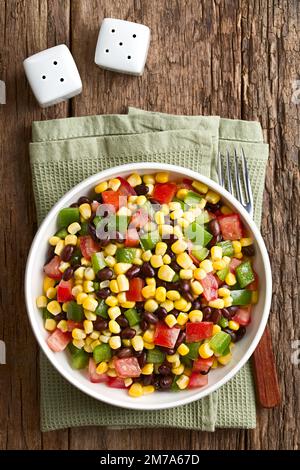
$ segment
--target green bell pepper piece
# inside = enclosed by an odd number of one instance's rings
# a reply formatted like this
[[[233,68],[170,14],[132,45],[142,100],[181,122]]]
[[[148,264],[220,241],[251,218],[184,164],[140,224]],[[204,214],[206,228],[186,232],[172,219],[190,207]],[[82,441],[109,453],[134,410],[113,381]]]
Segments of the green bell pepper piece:
[[[193,361],[188,357],[188,355],[184,356],[183,355],[180,359],[181,363],[186,367],[189,369],[191,369],[193,365]]]
[[[204,227],[198,224],[194,221],[193,223],[189,225],[185,231],[185,233],[186,237],[192,241],[196,241],[197,244],[202,246],[206,246],[214,236],[204,229]]]
[[[81,236],[85,236],[89,234],[88,224],[89,223],[85,221],[81,223],[81,230],[79,231],[79,235]]]
[[[216,355],[221,356],[223,355],[225,351],[228,347],[231,341],[231,338],[229,334],[222,331],[220,331],[220,332],[214,335],[209,342],[209,345]]]
[[[71,352],[71,364],[72,368],[77,369],[84,369],[88,364],[89,359],[89,355],[85,350],[81,349],[74,348],[78,350],[75,352]]]
[[[172,392],[176,392],[180,391],[179,387],[178,387],[177,383],[176,383],[179,378],[178,376],[174,376],[174,378],[171,386],[171,390]]]
[[[93,281],[93,285],[94,291],[95,291],[99,290],[100,286],[100,283],[97,281]]]
[[[64,238],[69,234],[65,228],[58,230],[55,235],[56,236],[62,239],[66,239]]]
[[[206,247],[202,247],[200,246],[194,245],[192,251],[192,255],[200,261],[202,261],[208,256],[209,252],[209,251]]]
[[[243,289],[245,290],[232,290],[230,291],[230,295],[232,298],[232,305],[247,305],[251,303],[252,295],[252,291]]]
[[[108,361],[110,360],[112,356],[112,352],[110,347],[108,344],[104,343],[101,344],[95,347],[95,348],[93,351],[93,357],[96,363],[97,364],[103,361]]]
[[[91,258],[92,264],[93,269],[96,274],[97,272],[107,266],[104,258],[104,253],[102,252],[96,252],[98,253],[93,253]]]
[[[122,215],[118,216],[114,214],[112,214],[107,217],[102,218],[98,221],[97,226],[97,230],[104,232],[113,233],[117,231],[125,235],[126,233],[130,217]]]
[[[225,281],[225,279],[229,271],[229,267],[226,267],[221,270],[217,271],[217,275],[221,281]]]
[[[236,269],[236,276],[240,286],[243,288],[253,282],[255,278],[254,275],[250,261],[246,261],[246,262],[240,264]]]
[[[226,328],[228,325],[228,320],[224,317],[222,316],[219,321],[218,324],[221,328]]]
[[[184,203],[190,206],[193,206],[199,204],[202,200],[203,199],[199,194],[192,191],[188,191],[188,192],[184,198]]]
[[[227,256],[232,257],[234,253],[234,248],[233,250],[232,242],[229,240],[225,240],[227,241],[224,241],[217,243],[217,246],[220,246],[222,249],[222,254],[223,256]]]
[[[143,210],[145,210],[148,215],[150,219],[153,219],[155,214],[155,210],[154,210],[153,206],[149,200],[147,200],[145,204],[143,206]]]
[[[104,299],[101,299],[98,304],[94,313],[99,316],[100,316],[105,319],[109,318],[108,317],[108,305],[106,304]]]
[[[71,301],[67,303],[67,318],[70,320],[77,321],[75,322],[80,322],[83,320],[84,316],[83,307],[75,302],[76,301]]]
[[[144,251],[152,250],[156,245],[160,239],[159,232],[157,231],[151,231],[153,232],[148,232],[141,235],[140,236],[140,242]]]
[[[146,362],[149,363],[160,364],[163,362],[165,358],[165,354],[157,348],[153,348],[155,349],[149,350],[147,352],[147,357]]]
[[[210,217],[207,211],[205,210],[200,214],[199,214],[195,220],[199,225],[203,225],[208,223],[210,221]]]
[[[115,255],[116,259],[117,262],[128,263],[132,263],[136,256],[136,249],[134,248],[118,248]]]
[[[185,356],[183,357],[186,357],[192,360],[196,360],[198,358],[199,354],[199,352],[198,351],[201,344],[201,341],[198,342],[188,343],[189,353]]]
[[[67,207],[69,208],[64,208],[59,211],[57,221],[59,229],[63,228],[67,228],[71,223],[76,222],[80,222],[80,215],[79,208]]]
[[[178,274],[179,273],[175,273],[173,277],[171,282],[173,282],[173,283],[178,281],[180,278]]]
[[[187,210],[187,204],[182,200],[176,197],[174,197],[172,201],[174,202],[178,202],[180,205],[182,210],[185,211]]]
[[[129,309],[124,312],[124,316],[125,316],[129,323],[130,328],[140,322],[140,316],[136,309],[134,308],[130,308],[132,309]]]
[[[93,223],[96,228],[98,224],[102,219],[102,217],[100,216],[95,216],[93,220]]]
[[[70,264],[73,266],[78,264],[81,265],[81,261],[82,255],[81,251],[78,247],[73,253],[73,254],[70,260]]]
[[[43,320],[51,319],[51,318],[53,319],[54,317],[47,309],[46,307],[42,309],[42,314]]]

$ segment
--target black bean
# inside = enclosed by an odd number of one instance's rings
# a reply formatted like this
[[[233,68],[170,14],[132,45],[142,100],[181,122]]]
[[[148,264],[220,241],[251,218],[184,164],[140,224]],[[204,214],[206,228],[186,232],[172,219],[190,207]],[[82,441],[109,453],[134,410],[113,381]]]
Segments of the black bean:
[[[144,262],[142,266],[141,265],[140,276],[144,279],[148,277],[154,277],[155,275],[155,271],[153,267],[151,266],[149,262]]]
[[[171,367],[165,364],[163,364],[159,366],[158,370],[160,374],[164,376],[172,374],[171,373]]]
[[[158,307],[156,311],[155,312],[158,317],[160,320],[164,320],[165,318],[168,314],[167,310],[166,309],[162,307]]]
[[[120,315],[120,316],[116,318],[117,323],[123,328],[127,328],[129,324],[129,323],[127,319],[124,315]]]
[[[157,200],[153,198],[149,198],[150,203],[153,205],[157,205],[159,207],[156,209],[160,210],[159,209],[161,205]]]
[[[88,231],[92,238],[95,242],[98,242],[98,238],[96,234],[96,229],[95,225],[91,222],[89,222],[88,225]]]
[[[142,354],[137,358],[139,363],[139,366],[142,368],[146,363],[147,356],[145,351],[142,351]]]
[[[133,356],[133,352],[131,348],[127,347],[126,348],[122,348],[118,350],[117,355],[120,358],[127,358]]]
[[[214,204],[207,202],[205,208],[207,210],[210,212],[214,212],[213,213],[219,210],[221,206],[221,203],[220,202],[216,204]]]
[[[64,272],[62,277],[64,281],[67,281],[71,279],[73,275],[74,269],[73,267],[68,267]]]
[[[140,184],[136,186],[134,187],[136,188],[134,188],[137,195],[144,195],[148,194],[149,190],[149,187],[144,184]]]
[[[167,253],[170,257],[172,261],[173,260],[176,259],[176,255],[175,254],[171,249],[170,247],[169,247],[166,252],[166,255]]]
[[[221,310],[219,309],[214,309],[212,313],[210,319],[211,317],[211,321],[215,324],[217,324],[220,320],[222,316]]]
[[[55,253],[54,254],[55,247],[51,246],[48,249],[46,257],[45,265],[49,263],[52,259],[54,257]]]
[[[66,312],[63,312],[59,313],[59,314],[55,316],[55,320],[57,321],[66,320],[67,318]]]
[[[154,375],[152,374],[148,374],[150,375],[143,375],[142,377],[143,385],[146,386],[150,385],[153,381],[154,379]]]
[[[176,240],[177,242],[178,238],[176,235],[172,234],[170,234],[168,240],[167,244],[170,245],[172,245]]]
[[[218,222],[217,219],[213,219],[209,222],[208,227],[208,229],[215,238],[220,232],[220,227]]]
[[[174,310],[170,311],[170,314],[172,314],[176,317],[174,318],[177,318],[179,314],[179,311],[176,309],[172,309]]]
[[[233,315],[234,317],[235,312],[236,314],[239,308],[238,306],[229,306],[231,307],[227,307],[227,309],[232,317]]]
[[[181,269],[181,267],[177,264],[178,263],[174,260],[173,259],[169,265],[175,272],[179,272]]]
[[[236,336],[236,341],[238,341],[242,339],[246,332],[246,328],[244,326],[240,326],[240,328],[235,332]]]
[[[192,305],[192,309],[190,310],[201,310],[201,301],[198,299],[194,299],[196,300],[193,300]]]
[[[97,316],[96,320],[93,323],[94,329],[97,331],[103,331],[107,329],[108,325],[108,321],[98,316]]]
[[[185,331],[181,331],[176,342],[175,348],[177,349],[186,339],[186,333]]]
[[[156,389],[158,389],[156,390],[160,389],[160,376],[158,375],[154,375],[153,380],[152,378],[152,383],[155,388]]]
[[[225,328],[222,330],[231,336],[231,340],[234,342],[238,341],[237,340],[237,337],[235,332],[229,328]]]
[[[242,253],[243,255],[251,257],[255,255],[255,248],[253,244],[248,246],[242,247]]]
[[[110,244],[111,240],[109,235],[108,233],[106,237],[103,236],[102,239],[98,239],[98,241],[102,248],[103,247],[104,247]]]
[[[88,197],[83,197],[85,196],[81,197],[80,197],[77,202],[78,202],[78,205],[85,204],[85,203],[90,204],[91,201],[90,200]]]
[[[162,287],[167,288],[169,283],[165,281],[158,278],[156,281],[156,286],[158,287]]]
[[[114,273],[112,269],[108,267],[105,267],[97,272],[96,276],[97,280],[102,281],[111,280],[113,277]]]
[[[97,194],[94,196],[94,200],[100,203],[104,202],[103,201],[102,195],[101,194]]]
[[[212,248],[214,246],[222,240],[222,236],[221,234],[217,234],[219,235],[215,236],[212,238],[207,246],[208,248]]]
[[[144,319],[150,324],[156,324],[158,321],[158,317],[156,316],[151,312],[145,311],[143,314],[143,319]]]
[[[75,247],[76,246],[72,245],[68,244],[67,246],[66,244],[62,251],[60,256],[61,256],[62,261],[66,262],[70,261],[71,258],[73,254]]]
[[[132,328],[128,327],[121,331],[120,335],[122,339],[132,339],[136,334],[136,330]]]
[[[139,276],[141,268],[138,266],[135,265],[126,271],[126,277],[129,279],[131,279],[135,277]]]
[[[173,381],[172,376],[162,376],[159,382],[160,387],[162,390],[166,390],[171,388],[172,382]]]
[[[194,297],[191,292],[185,292],[184,291],[183,296],[188,302],[193,302],[194,298]]]
[[[181,280],[180,283],[180,288],[182,292],[189,292],[190,290],[190,282],[187,280]]]
[[[232,314],[230,312],[227,308],[223,308],[221,311],[223,316],[224,317],[229,320],[232,318]]]
[[[147,321],[143,319],[142,319],[140,323],[140,327],[142,331],[146,331],[148,329],[149,325]]]
[[[110,294],[111,296],[111,292],[109,288],[107,287],[108,288],[103,288],[98,290],[98,291],[95,292],[96,296],[101,299],[106,299]]]
[[[161,347],[161,350],[167,354],[167,355],[171,355],[175,354],[176,351],[174,347],[174,349],[170,348]]]

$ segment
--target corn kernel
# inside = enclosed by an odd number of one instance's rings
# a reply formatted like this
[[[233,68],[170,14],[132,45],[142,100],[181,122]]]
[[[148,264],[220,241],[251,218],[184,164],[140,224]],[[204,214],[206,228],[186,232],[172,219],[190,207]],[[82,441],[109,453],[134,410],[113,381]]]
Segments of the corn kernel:
[[[152,254],[151,250],[146,250],[148,251],[143,252],[142,256],[142,260],[145,262],[151,261],[150,260],[152,256]]]
[[[188,354],[189,352],[189,348],[186,344],[182,343],[177,349],[177,352],[182,356],[184,356]]]
[[[170,217],[172,220],[176,220],[180,219],[183,215],[183,211],[180,207],[179,209],[177,209],[172,212],[171,211]]]
[[[216,369],[218,366],[218,362],[216,358],[215,360],[214,358],[213,363],[211,367],[212,369]]]
[[[207,259],[203,260],[200,264],[200,268],[204,270],[207,273],[209,273],[213,271],[213,266],[211,261]]]
[[[220,298],[217,299],[209,301],[209,306],[213,308],[220,309],[224,308],[224,300]]]
[[[149,277],[145,279],[147,285],[150,286],[156,287],[156,282],[155,278],[149,278]]]
[[[121,302],[120,306],[125,309],[127,309],[134,308],[135,306],[135,302],[133,301],[127,301],[122,303]]]
[[[168,325],[170,329],[171,328],[177,324],[177,320],[175,316],[172,314],[168,314],[165,318],[164,320],[167,325]]]
[[[76,279],[83,279],[84,277],[85,268],[82,266],[78,268],[77,268],[74,273],[75,280]]]
[[[81,259],[81,265],[85,267],[91,266],[91,262],[87,259],[83,257]]]
[[[153,363],[149,363],[145,365],[141,370],[142,374],[145,375],[151,375],[153,372],[154,368],[154,364]]]
[[[82,292],[77,292],[79,293],[75,296],[76,298],[76,302],[80,305],[82,305],[84,301],[88,296],[87,294],[81,291]],[[72,294],[74,295],[73,291],[72,289]],[[76,287],[78,287],[77,285]]]
[[[129,290],[129,281],[127,277],[123,274],[119,274],[117,277],[117,281],[118,287],[120,292],[124,292]]]
[[[227,264],[225,260],[223,259],[216,261],[213,262],[213,269],[216,271],[221,270],[226,268]]]
[[[90,345],[93,351],[98,345],[99,345],[101,344],[99,340],[100,339],[97,339],[93,341]]]
[[[121,263],[116,263],[114,266],[114,270],[116,275],[118,275],[125,274],[132,266],[132,264],[128,263],[123,263],[119,262]]]
[[[50,237],[48,241],[51,246],[56,246],[61,239],[59,238],[61,237],[53,236],[51,237]]]
[[[164,225],[159,225],[159,232],[162,237],[167,238],[172,234],[173,234],[174,228],[173,230],[173,226],[166,224],[162,224]]]
[[[119,302],[118,301],[117,297],[110,295],[112,296],[109,296],[105,299],[105,303],[110,307],[114,307],[118,305]]]
[[[62,305],[62,310],[63,312],[67,312],[68,307],[68,303],[70,302],[64,302]]]
[[[193,293],[194,294],[198,296],[202,294],[203,292],[203,288],[200,282],[196,280],[195,281],[191,281],[191,289]]]
[[[52,300],[52,301],[48,303],[47,308],[48,311],[53,315],[59,315],[57,314],[61,313],[61,305],[56,300]]]
[[[47,291],[50,287],[54,287],[55,283],[55,280],[46,276],[45,275],[43,282],[43,290],[46,294]]]
[[[142,351],[144,347],[144,343],[143,339],[140,335],[136,335],[131,341],[132,347],[133,347],[135,351]]]
[[[223,356],[217,358],[218,362],[222,365],[226,365],[231,361],[232,357],[232,353],[228,353],[227,355]]]
[[[160,304],[160,306],[164,308],[169,312],[174,309],[174,305],[173,301],[172,301],[168,299],[165,300],[165,301]]]
[[[86,338],[86,334],[83,329],[78,328],[74,328],[72,331],[72,335],[73,339],[82,340],[80,339],[84,339]]]
[[[65,237],[65,245],[71,245],[75,246],[77,245],[77,241],[78,239],[76,235],[74,235],[70,234]]]
[[[98,304],[97,300],[92,297],[93,296],[88,296],[84,301],[82,305],[83,305],[83,308],[92,312],[94,312],[96,309],[98,305]]]
[[[108,181],[108,188],[110,188],[114,191],[117,191],[119,188],[121,184],[121,182],[118,178],[114,178]]]
[[[155,179],[154,175],[153,175],[145,174],[147,175],[143,175],[143,180],[145,184],[155,184]]]
[[[143,394],[143,388],[141,384],[139,383],[133,383],[130,387],[128,391],[129,396],[136,398],[137,397],[141,397]]]
[[[154,339],[154,330],[153,330],[147,329],[149,330],[146,330],[143,336],[143,338],[144,342],[151,343],[153,343]]]
[[[166,299],[166,288],[161,286],[156,289],[155,296],[156,301],[160,303],[164,302]]]
[[[171,263],[171,261],[172,261],[170,256],[167,254],[165,254],[162,259],[163,259],[163,263],[167,265]]]
[[[60,256],[64,248],[64,244],[65,246],[64,240],[60,240],[56,245],[55,248],[54,253],[59,256]]]
[[[242,238],[240,239],[240,243],[242,247],[246,247],[251,245],[253,244],[253,240],[249,237],[247,238]]]
[[[189,316],[189,320],[193,323],[197,322],[201,322],[203,318],[203,315],[201,311],[199,310],[193,310],[187,315]]]
[[[142,292],[143,297],[147,299],[153,298],[155,295],[155,285],[147,285],[143,287],[141,292]]]
[[[189,383],[189,377],[186,375],[184,374],[179,377],[179,378],[176,382],[177,386],[182,390],[186,389]]]
[[[167,290],[166,297],[169,299],[173,301],[178,300],[182,297],[181,296],[179,292],[175,290],[169,290],[168,292]]]
[[[186,324],[189,318],[188,314],[183,312],[180,312],[177,318],[177,321],[178,325],[182,326]]]
[[[64,273],[69,266],[70,268],[70,263],[66,262],[61,262],[59,266],[59,271],[62,273]]]
[[[68,327],[67,322],[66,320],[62,320],[58,322],[57,327],[59,329],[63,332],[67,332],[68,331]]]
[[[191,280],[193,277],[193,270],[191,269],[181,269],[179,273],[180,278],[186,280]]]
[[[99,339],[100,335],[100,333],[99,332],[94,330],[89,336],[89,337],[91,340],[91,342],[89,343],[90,345],[93,341],[92,340],[94,340]]]
[[[85,269],[84,275],[85,279],[89,281],[93,281],[95,278],[95,273],[93,269],[94,268],[89,267]]]
[[[79,205],[79,211],[83,219],[88,220],[91,216],[91,208],[90,204],[86,203]]]
[[[183,218],[187,220],[190,224],[191,223],[195,220],[196,216],[194,212],[190,210],[188,211],[187,211],[183,214]]]
[[[72,288],[72,294],[76,299],[77,297],[80,293],[83,293],[83,286],[80,284],[77,285],[78,282],[82,283],[82,281],[77,280],[75,281],[76,285]]]
[[[106,373],[108,369],[108,365],[107,363],[103,361],[104,362],[100,362],[96,369],[96,373],[100,375]]]
[[[130,217],[132,215],[132,211],[128,207],[124,206],[122,207],[117,211],[117,215],[120,216],[125,216]]]
[[[110,377],[117,377],[117,373],[116,373],[115,369],[109,368],[107,372],[105,373]]]
[[[181,200],[185,200],[184,199],[188,193],[189,192],[188,189],[184,188],[182,188],[178,190],[176,194],[176,197]]]
[[[156,245],[155,251],[155,255],[160,256],[166,255],[165,254],[167,250],[168,246],[165,242],[158,242]]]
[[[184,370],[184,365],[182,364],[178,365],[180,366],[174,367],[172,369],[172,373],[175,375],[179,375],[183,374]]]
[[[104,249],[104,254],[107,256],[114,256],[117,250],[117,246],[113,243],[109,243]]]
[[[84,314],[86,319],[91,321],[95,321],[97,319],[97,315],[94,313],[88,310],[84,310]]]
[[[190,308],[191,310],[192,304],[191,302],[187,302],[186,307],[181,309],[183,310],[182,311],[186,313],[187,312],[189,312]]]
[[[202,358],[206,359],[213,356],[214,353],[212,349],[210,348],[208,343],[204,343],[200,345],[199,350],[199,354],[201,357]]]
[[[218,246],[213,246],[211,249],[211,255],[212,261],[217,261],[222,259],[222,247]]]
[[[55,320],[53,319],[46,319],[44,325],[44,326],[47,331],[53,331],[55,330],[57,325]]]
[[[224,308],[226,308],[232,306],[232,304],[233,300],[231,296],[227,296],[229,297],[226,297],[222,300],[224,300]]]
[[[84,320],[83,323],[84,330],[86,334],[88,334],[92,333],[93,329],[93,322],[89,320]]]
[[[196,268],[193,272],[194,277],[195,279],[200,281],[201,280],[205,278],[207,273],[206,272],[204,269],[200,268]]]
[[[119,307],[117,306],[112,307],[108,308],[108,316],[109,316],[111,320],[115,320],[117,318],[121,315],[121,311]],[[118,331],[117,332],[118,334]]]
[[[217,204],[220,200],[220,198],[221,198],[219,194],[214,192],[210,190],[206,193],[206,199],[209,203],[213,204]]]
[[[179,310],[180,311],[184,311],[188,304],[188,303],[182,296],[180,299],[175,301],[174,304],[175,309]]]
[[[142,387],[143,391],[143,394],[146,395],[153,393],[155,391],[155,387],[152,385],[146,385],[148,386],[144,386]]]
[[[116,279],[114,279],[110,281],[110,285],[109,286],[110,290],[114,293],[118,293],[120,292],[119,289],[118,283]]]
[[[83,289],[85,293],[89,293],[94,292],[94,288],[93,283],[92,281],[84,281],[83,284]]]
[[[203,194],[206,194],[208,191],[208,186],[205,184],[201,182],[197,181],[193,181],[192,186],[198,191]]]
[[[236,253],[235,252],[234,257],[238,259],[242,259],[243,258],[243,254],[241,251],[240,253]]]
[[[212,336],[213,336],[221,331],[221,327],[219,325],[215,324],[214,323],[212,330]]]
[[[147,200],[146,196],[142,195],[138,196],[138,197],[136,201],[136,204],[139,206],[143,206],[147,201]]]
[[[242,249],[242,246],[240,242],[241,241],[235,240],[233,241],[232,242],[232,246],[235,254],[240,253]]]
[[[99,194],[107,190],[108,189],[108,185],[107,181],[106,181],[99,183],[95,188],[95,193],[98,194]]]
[[[166,357],[167,361],[173,364],[178,362],[179,360],[180,362],[180,357],[178,353],[176,353],[172,355],[167,355]]]
[[[184,269],[188,269],[192,266],[193,262],[193,261],[190,257],[186,252],[184,252],[179,254],[178,254],[176,258],[177,263]]]
[[[184,240],[180,239],[178,240],[172,244],[171,248],[174,253],[180,255],[178,254],[184,253],[188,246],[187,244]]]
[[[107,256],[105,257],[105,261],[107,265],[107,266],[111,267],[115,267],[114,266],[116,263],[116,261],[114,257],[112,256]]]
[[[230,296],[230,290],[226,288],[223,287],[218,289],[218,293],[219,297],[225,297],[223,298]]]
[[[231,330],[236,331],[240,328],[240,327],[239,323],[235,322],[237,321],[231,320],[228,322],[228,326]]]
[[[111,348],[115,350],[116,349],[120,348],[121,346],[122,345],[120,336],[112,336],[111,338],[110,336],[108,343]]]
[[[153,349],[155,348],[155,344],[153,343],[149,343],[144,341],[144,348],[148,350]]]
[[[137,173],[133,173],[127,178],[127,182],[131,185],[130,186],[134,187],[143,183],[142,182],[141,176]]]
[[[159,268],[159,267],[163,266],[163,260],[161,255],[152,255],[150,260],[151,266],[155,268]]]
[[[236,278],[234,274],[229,272],[226,276],[225,278],[225,282],[228,286],[232,286],[236,284]]]
[[[40,295],[42,296],[37,297],[36,302],[37,307],[40,308],[45,308],[47,305],[47,300],[46,296]]]
[[[165,183],[169,181],[169,173],[165,172],[160,172],[156,174],[155,177],[156,182],[161,183]]]
[[[167,282],[171,282],[175,274],[175,271],[167,265],[164,265],[160,267],[158,271],[158,278]]]

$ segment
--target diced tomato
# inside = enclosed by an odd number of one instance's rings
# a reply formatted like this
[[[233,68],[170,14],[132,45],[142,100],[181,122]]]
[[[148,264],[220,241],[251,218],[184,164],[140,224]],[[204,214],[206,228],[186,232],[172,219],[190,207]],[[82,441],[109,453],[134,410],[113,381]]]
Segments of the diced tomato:
[[[142,295],[142,289],[144,286],[144,280],[140,278],[137,277],[132,279],[129,282],[129,289],[126,293],[126,298],[128,301],[132,301],[139,302],[143,301],[144,299]]]
[[[123,378],[119,377],[110,377],[109,376],[107,385],[112,388],[123,389],[127,388],[126,387],[125,383]]]
[[[243,234],[242,223],[241,225],[240,217],[239,215],[234,213],[235,214],[223,215],[218,217],[218,221],[221,229],[222,235],[224,240],[236,240],[242,238]]]
[[[114,207],[116,211],[121,207],[126,206],[127,202],[127,195],[121,193],[120,190],[115,191],[111,190],[108,190],[101,193],[102,195],[103,202],[110,205]]]
[[[188,388],[199,388],[207,385],[208,383],[208,375],[203,375],[199,373],[195,372],[193,372],[190,377]]]
[[[92,200],[91,206],[92,212],[95,213],[96,213],[97,210],[100,205],[100,203],[99,202],[94,200],[93,202]]]
[[[190,343],[199,341],[204,339],[209,338],[212,336],[213,326],[213,322],[198,322],[192,323],[190,322],[186,324],[186,339],[187,343]]]
[[[121,185],[119,188],[119,192],[123,195],[127,196],[132,195],[136,195],[136,192],[133,187],[129,184],[127,180],[121,177],[117,177],[121,183]]]
[[[242,261],[236,258],[232,258],[230,262],[229,267],[231,273],[235,273],[236,268],[240,265]]]
[[[214,357],[206,358],[206,359],[199,357],[198,359],[194,361],[193,367],[193,371],[197,372],[201,372],[208,373],[214,361]]]
[[[67,328],[70,333],[73,329],[77,328],[81,329],[83,328],[83,324],[81,322],[77,322],[73,320],[67,320]]]
[[[179,335],[180,331],[180,329],[175,327],[169,328],[165,323],[161,322],[160,322],[156,324],[156,327],[154,337],[154,343],[157,345],[168,348],[173,348],[175,345]]]
[[[182,183],[188,187],[188,188],[192,188],[192,186],[193,180],[192,180],[188,178],[183,178],[182,182],[184,182]]]
[[[162,204],[171,202],[175,195],[178,188],[176,184],[174,183],[157,183],[154,188],[153,194],[153,198]]]
[[[108,378],[109,377],[105,374],[98,374],[96,371],[96,366],[95,362],[93,358],[90,358],[89,361],[88,370],[89,380],[93,383],[103,383],[107,382]]]
[[[135,228],[129,228],[126,233],[126,237],[124,245],[126,247],[135,247],[139,246],[140,242],[139,234]]]
[[[254,270],[254,278],[255,278],[253,282],[247,286],[247,289],[253,291],[257,291],[258,289],[259,279],[257,274]]]
[[[139,363],[136,357],[127,357],[129,358],[124,358],[116,359],[114,363],[116,371],[118,376],[122,378],[133,377],[139,377],[141,373],[141,369],[140,368]]]
[[[207,273],[206,277],[200,281],[202,286],[204,290],[203,295],[207,301],[209,301],[214,300],[218,298],[217,289],[218,291],[218,283],[214,275],[210,273]]]
[[[142,209],[139,209],[133,214],[130,220],[129,225],[130,229],[133,228],[141,228],[148,222],[149,218],[149,217],[146,211]]]
[[[70,342],[71,340],[71,336],[69,333],[65,333],[61,331],[61,330],[57,328],[47,339],[47,343],[51,350],[55,352],[60,352],[64,350]]]
[[[80,239],[80,247],[83,257],[89,260],[91,259],[92,254],[100,251],[100,246],[91,238],[92,237],[88,235],[86,236],[81,236]]]
[[[60,264],[61,262],[61,258],[57,255],[53,257],[49,263],[45,265],[43,269],[46,275],[51,278],[54,279],[61,279],[62,275],[62,274],[59,269]]]
[[[62,303],[65,302],[69,301],[73,299],[72,290],[73,285],[73,281],[71,279],[68,281],[61,280],[57,287],[57,301]]]
[[[247,326],[251,321],[251,314],[252,306],[248,306],[248,307],[239,308],[236,314],[234,315],[233,320],[240,324],[239,325],[243,326]]]

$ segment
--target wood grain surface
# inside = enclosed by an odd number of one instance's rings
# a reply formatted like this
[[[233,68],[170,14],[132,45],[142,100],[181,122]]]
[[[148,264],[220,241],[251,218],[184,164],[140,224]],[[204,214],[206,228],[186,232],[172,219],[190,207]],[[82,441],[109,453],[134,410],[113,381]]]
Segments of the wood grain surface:
[[[300,378],[299,365],[292,363],[292,342],[300,338],[299,302],[299,138],[300,96],[294,90],[300,77],[300,13],[298,0],[24,0],[0,0],[0,79],[7,83],[7,105],[0,105],[0,175],[1,187],[0,210],[1,229],[0,260],[0,339],[6,342],[8,364],[0,366],[0,449],[262,449],[298,449],[300,444],[300,402],[299,398]],[[217,114],[224,117],[260,120],[270,149],[265,192],[262,232],[270,254],[273,271],[273,299],[270,325],[282,392],[282,405],[274,410],[258,410],[258,424],[256,430],[217,430],[214,434],[176,430],[134,430],[127,432],[89,428],[73,429],[41,434],[39,428],[39,383],[37,359],[38,349],[28,322],[24,305],[23,282],[26,257],[36,226],[28,152],[32,120],[101,113],[124,113],[129,105],[176,114]],[[29,55],[60,43],[66,43],[72,50],[83,81],[83,93],[71,101],[43,110],[36,103],[24,75],[22,61]],[[151,28],[152,38],[144,76],[138,78],[104,71],[96,67],[93,60],[96,41],[101,19],[111,16],[147,24]]]

